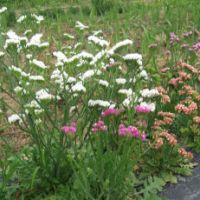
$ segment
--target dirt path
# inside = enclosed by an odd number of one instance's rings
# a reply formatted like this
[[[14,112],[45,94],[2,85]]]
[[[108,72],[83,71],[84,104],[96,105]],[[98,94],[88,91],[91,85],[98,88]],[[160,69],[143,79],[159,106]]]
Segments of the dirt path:
[[[190,177],[179,177],[178,180],[179,180],[178,184],[172,184],[168,185],[162,193],[163,196],[168,200],[200,200],[200,155],[195,155],[195,162],[198,162],[199,164],[193,171],[193,175]]]

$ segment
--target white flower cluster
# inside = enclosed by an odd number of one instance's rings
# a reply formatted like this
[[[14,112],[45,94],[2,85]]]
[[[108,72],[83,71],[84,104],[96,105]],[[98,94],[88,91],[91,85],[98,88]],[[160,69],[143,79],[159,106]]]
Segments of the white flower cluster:
[[[50,100],[54,98],[54,96],[48,92],[48,89],[42,89],[38,91],[37,91],[35,95],[36,95],[36,98],[38,101],[43,100]]]
[[[108,101],[100,100],[92,100],[92,99],[88,101],[88,106],[91,107],[99,106],[102,107],[110,107],[111,105],[112,104]]]
[[[108,87],[109,86],[109,82],[105,80],[99,80],[99,84],[103,86]]]
[[[88,37],[88,40],[94,43],[95,44],[96,44],[102,47],[107,47],[109,44],[109,42],[103,39],[101,39],[94,35],[92,35]]]
[[[33,35],[30,40],[27,44],[27,47],[36,46],[34,47],[39,47],[40,48],[49,46],[49,43],[47,42],[41,42],[41,39],[43,35],[44,34],[38,33],[34,35]]]
[[[111,55],[113,54],[119,49],[123,47],[128,45],[132,45],[133,43],[131,40],[127,39],[123,41],[121,41],[116,44],[109,50],[108,49],[108,54],[112,54]]]
[[[124,60],[128,61],[135,60],[138,64],[140,67],[142,64],[142,55],[137,53],[130,53],[132,54],[127,54],[124,56],[123,57]]]
[[[145,97],[148,98],[152,98],[160,95],[157,89],[144,89],[140,91],[141,96],[145,98]]]
[[[7,9],[7,7],[1,7],[0,10],[0,14],[6,11]]]
[[[27,17],[26,15],[24,15],[20,16],[17,20],[17,23],[20,23],[24,21]]]
[[[79,29],[80,30],[88,29],[89,27],[85,25],[79,21],[76,21],[76,23],[75,27]]]
[[[42,61],[35,59],[34,59],[29,63],[31,63],[38,67],[42,69],[46,69],[49,67],[45,65]]]
[[[12,114],[12,115],[8,117],[8,121],[9,123],[13,123],[17,122],[22,123],[22,116],[19,114]]]
[[[6,35],[7,35],[8,39],[7,38],[4,45],[4,49],[7,49],[9,45],[13,44],[17,46],[18,53],[20,50],[20,44],[22,41],[26,42],[29,40],[25,37],[21,37],[17,35],[14,31],[10,30],[11,31],[8,31]]]

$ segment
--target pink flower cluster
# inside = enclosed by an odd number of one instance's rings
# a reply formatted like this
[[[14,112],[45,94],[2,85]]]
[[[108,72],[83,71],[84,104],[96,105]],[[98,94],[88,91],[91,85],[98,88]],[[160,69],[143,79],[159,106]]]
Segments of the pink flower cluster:
[[[143,132],[140,136],[140,133],[138,129],[139,128],[133,127],[135,126],[130,126],[126,127],[124,124],[120,124],[118,128],[118,134],[122,136],[131,135],[132,137],[141,138],[143,142],[144,141],[146,140],[146,134]]]
[[[72,123],[70,124],[72,125],[65,125],[62,129],[64,133],[69,134],[75,134],[76,132],[76,123],[74,122]]]
[[[193,120],[195,123],[199,123],[200,125],[200,116],[197,116],[193,118]]]
[[[138,113],[147,113],[151,112],[151,109],[147,106],[138,105],[135,107],[135,111]]]
[[[186,114],[190,114],[194,111],[198,109],[198,107],[196,103],[194,102],[192,102],[188,105],[190,106],[185,106],[184,104],[180,104],[176,105],[175,110],[179,112],[182,112]]]
[[[97,123],[93,124],[92,131],[93,132],[95,133],[99,131],[106,131],[107,129],[107,128],[103,120],[99,120]]]
[[[107,109],[101,113],[101,117],[105,117],[109,115],[115,115],[115,116],[119,114],[120,112],[120,110],[118,109],[113,108],[109,108]]]

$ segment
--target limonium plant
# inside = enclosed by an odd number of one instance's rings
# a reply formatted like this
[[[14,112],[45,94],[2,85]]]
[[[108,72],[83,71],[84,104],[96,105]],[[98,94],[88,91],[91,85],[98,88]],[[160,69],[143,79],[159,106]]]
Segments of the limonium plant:
[[[38,192],[46,194],[62,191],[65,199],[127,199],[143,195],[140,189],[138,175],[144,165],[148,166],[149,162],[145,163],[148,157],[157,170],[166,165],[158,159],[153,157],[156,151],[159,158],[167,153],[163,149],[173,147],[173,151],[167,152],[168,158],[176,154],[179,163],[192,157],[192,155],[178,147],[176,138],[166,130],[158,129],[167,124],[171,124],[174,118],[173,114],[160,113],[157,104],[166,104],[170,102],[169,96],[159,88],[153,87],[151,76],[143,65],[143,58],[141,54],[132,52],[133,40],[125,39],[114,44],[103,37],[103,31],[91,32],[90,27],[79,21],[74,25],[78,33],[84,35],[84,44],[77,41],[73,35],[66,35],[72,44],[63,45],[62,41],[58,41],[60,47],[52,51],[50,47],[52,41],[49,41],[44,33],[39,32],[40,27],[44,20],[43,16],[33,14],[20,16],[17,20],[18,25],[26,28],[22,34],[12,30],[6,30],[4,36],[4,44],[1,48],[0,56],[1,72],[0,91],[14,101],[14,105],[10,105],[3,97],[0,104],[4,106],[4,116],[8,123],[19,127],[31,140],[30,144],[19,152],[15,159],[17,164],[13,166],[13,170],[8,179],[7,171],[3,171],[3,184],[1,188],[4,194],[13,183],[11,199],[17,194],[27,199],[35,197]],[[196,109],[195,104],[191,102],[187,113]],[[177,105],[176,110],[184,113],[185,106]],[[163,121],[157,119],[153,116],[163,117]],[[194,121],[199,122],[198,116],[194,116]],[[34,24],[35,30],[28,26],[30,21],[30,25]],[[175,36],[171,34],[171,40],[177,40]],[[179,80],[171,81],[174,85]],[[137,171],[138,165],[142,168]]]

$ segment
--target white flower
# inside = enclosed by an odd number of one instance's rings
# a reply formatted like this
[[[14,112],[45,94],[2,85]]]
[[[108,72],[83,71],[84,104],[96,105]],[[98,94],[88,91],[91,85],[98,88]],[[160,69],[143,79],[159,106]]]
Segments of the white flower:
[[[23,88],[19,86],[18,86],[14,88],[14,91],[17,93],[21,92],[22,90],[23,92]]]
[[[19,74],[23,77],[28,77],[31,75],[26,73],[27,72],[22,71],[22,69],[14,66],[12,65],[13,66],[9,67],[10,70],[15,72]]]
[[[30,40],[27,44],[27,47],[34,46],[41,47],[45,47],[49,46],[49,43],[47,42],[43,42],[42,44],[41,40],[41,36],[42,38],[43,34],[38,33],[34,35],[33,35]]]
[[[131,102],[129,98],[127,98],[122,102],[123,106],[128,108],[130,106]]]
[[[67,62],[68,58],[67,60],[67,57],[64,55],[65,54],[60,51],[56,51],[58,52],[53,52],[53,54],[57,59],[58,61]]]
[[[68,38],[70,39],[74,39],[75,37],[73,35],[66,33],[63,34],[63,35]]]
[[[42,89],[36,92],[36,99],[39,100],[48,100],[53,98],[53,95],[49,94],[47,89]]]
[[[42,69],[44,69],[48,68],[43,62],[35,59],[34,59],[30,62],[33,64]]]
[[[67,79],[67,83],[71,83],[76,82],[76,78],[72,77],[70,77]]]
[[[110,102],[102,100],[89,100],[88,102],[88,106],[91,107],[98,106],[105,107],[109,107],[111,105]]]
[[[109,44],[109,42],[105,40],[99,38],[93,35],[92,35],[88,37],[88,40],[91,41],[96,44],[102,47],[107,47]]]
[[[132,89],[130,88],[128,89],[121,89],[117,92],[120,94],[124,94],[128,96],[126,97],[132,97],[133,93]]]
[[[27,59],[31,59],[32,58],[32,54],[27,54],[26,57]]]
[[[112,54],[111,55],[115,53],[115,51],[122,47],[129,45],[132,45],[133,43],[131,40],[127,39],[123,41],[118,42],[116,45],[114,45],[109,51],[108,49],[108,54]]]
[[[139,77],[145,78],[143,79],[148,80],[148,78],[149,78],[147,73],[146,70],[142,70],[139,75],[141,76]]]
[[[44,77],[43,77],[39,75],[31,75],[29,78],[29,80],[38,81],[44,81]]]
[[[116,83],[120,85],[121,84],[122,85],[126,83],[126,79],[122,78],[117,78],[116,81]]]
[[[17,19],[18,24],[19,23],[20,23],[24,21],[27,17],[26,15],[23,15],[21,16]]]
[[[150,89],[152,90],[146,89],[141,90],[140,92],[143,98],[144,97],[151,98],[159,95],[159,93],[157,89]]]
[[[31,16],[35,18],[36,19],[36,23],[39,24],[41,23],[42,20],[43,22],[44,18],[44,17],[40,15],[32,14]]]
[[[31,31],[33,30],[29,29],[27,30],[22,34],[27,35],[29,33],[33,32]]]
[[[73,86],[72,86],[71,90],[72,88],[72,92],[86,92],[86,89],[83,85],[81,81],[79,82],[78,82]]]
[[[14,31],[11,30],[7,32],[7,35],[8,39],[6,39],[4,47],[4,49],[7,49],[9,45],[9,44],[13,44],[17,45],[18,50],[20,50],[20,46],[19,45],[21,41],[23,41],[27,42],[29,40],[25,37],[21,37],[17,35]]]
[[[4,52],[0,51],[0,57],[2,57],[6,54]]]
[[[96,74],[99,75],[101,74],[101,71],[99,70],[87,70],[81,77],[80,75],[80,79],[83,80],[90,78]]]
[[[19,116],[21,115],[15,114],[12,115],[8,117],[8,122],[11,123],[19,122],[20,124],[22,122],[22,118]]]
[[[93,35],[96,36],[103,33],[102,30],[97,30],[99,31],[93,31]]]
[[[7,7],[1,7],[0,10],[0,14],[6,11],[7,9]]]
[[[99,84],[103,86],[108,87],[109,85],[108,81],[104,80],[99,80]]]
[[[76,23],[75,27],[81,30],[87,29],[90,28],[79,21],[76,21]]]
[[[141,102],[140,105],[143,106],[147,107],[152,111],[150,112],[154,112],[156,107],[156,103],[155,102],[153,103]]]
[[[24,105],[25,108],[32,108],[37,109],[41,109],[41,107],[37,101],[35,100],[33,100],[29,103]]]
[[[102,59],[102,57],[107,53],[103,50],[99,52],[93,57],[93,59],[90,63],[90,65],[94,65],[96,63],[101,59]]]
[[[133,53],[131,54],[127,54],[124,56],[123,57],[124,60],[142,60],[142,55],[137,53]]]

